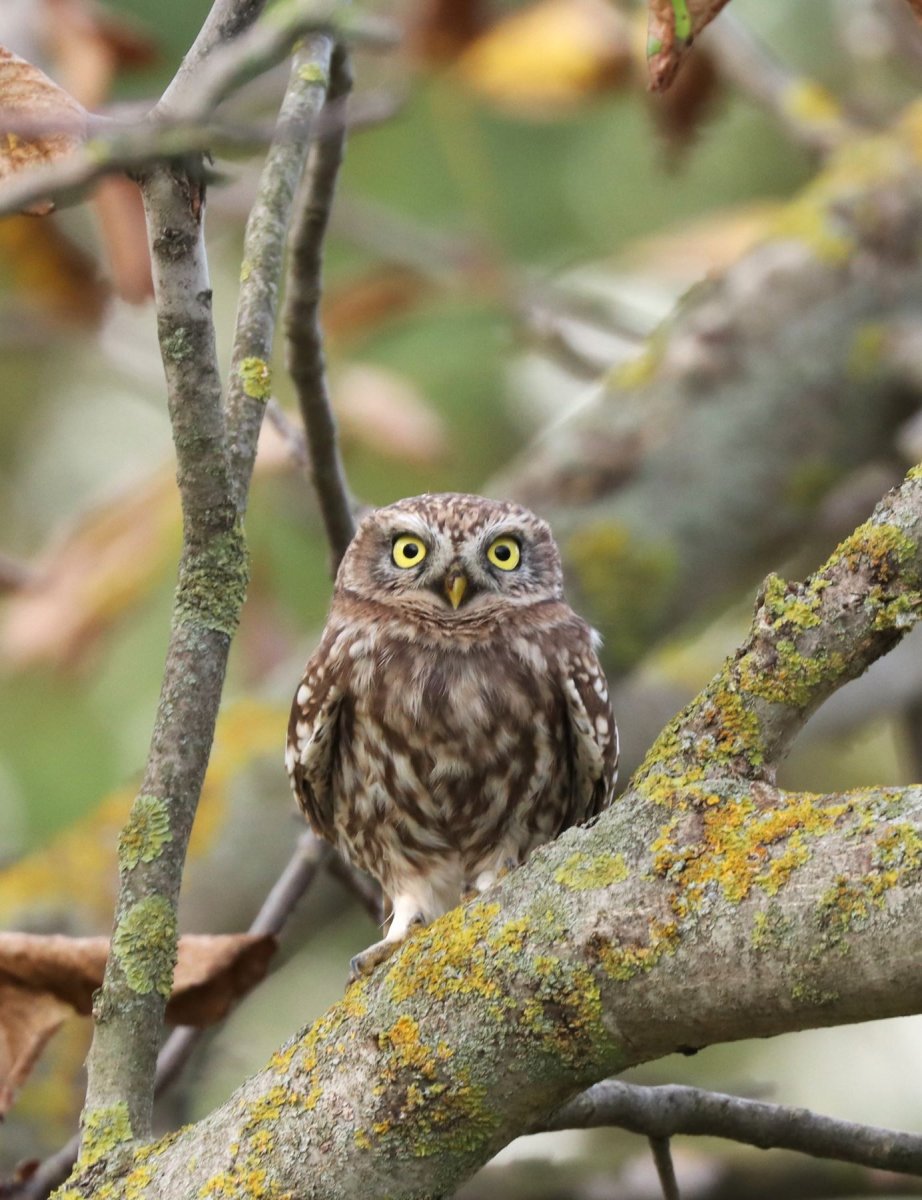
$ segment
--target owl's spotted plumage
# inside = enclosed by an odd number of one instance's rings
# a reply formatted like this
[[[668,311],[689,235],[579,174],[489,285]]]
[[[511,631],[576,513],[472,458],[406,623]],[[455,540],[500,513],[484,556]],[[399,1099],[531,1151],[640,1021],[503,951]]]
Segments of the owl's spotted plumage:
[[[369,970],[403,939],[412,925],[428,922],[458,903],[465,891],[485,891],[505,868],[520,864],[533,848],[599,813],[612,799],[619,743],[604,677],[594,649],[595,634],[563,601],[560,556],[547,524],[519,505],[467,495],[444,494],[414,497],[375,511],[362,522],[339,567],[328,623],[294,699],[286,758],[295,796],[315,830],[339,847],[344,856],[379,880],[394,909],[387,937],[353,960],[353,973]]]

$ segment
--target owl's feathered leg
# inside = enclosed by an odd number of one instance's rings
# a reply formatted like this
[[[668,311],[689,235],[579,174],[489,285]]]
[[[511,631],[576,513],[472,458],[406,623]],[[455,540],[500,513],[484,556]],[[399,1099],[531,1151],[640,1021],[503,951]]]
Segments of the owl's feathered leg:
[[[420,910],[418,897],[407,894],[394,897],[392,918],[386,937],[370,946],[352,958],[350,962],[349,983],[369,974],[381,963],[391,956],[410,935],[413,931],[427,924],[429,920],[424,912]]]

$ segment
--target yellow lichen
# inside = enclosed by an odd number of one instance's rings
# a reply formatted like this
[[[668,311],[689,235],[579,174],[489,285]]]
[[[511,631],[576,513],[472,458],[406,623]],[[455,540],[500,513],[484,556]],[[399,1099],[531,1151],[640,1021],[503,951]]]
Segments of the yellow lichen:
[[[722,799],[715,793],[700,792],[694,796],[690,804],[695,816],[691,821],[681,814],[668,822],[651,848],[654,874],[669,879],[675,889],[672,899],[673,909],[683,918],[699,908],[709,886],[717,886],[724,898],[736,904],[757,887],[774,896],[793,871],[809,859],[808,840],[825,834],[849,809],[848,803],[819,805],[815,796],[807,793],[785,793],[772,808],[761,810],[754,794]],[[786,843],[781,853],[773,854],[772,848],[780,842]]]
[[[650,971],[663,957],[675,954],[679,941],[679,931],[677,923],[654,920],[649,923],[648,942],[627,944],[620,942],[605,943],[598,951],[598,960],[604,972],[611,978],[621,982],[629,981],[638,975]]]

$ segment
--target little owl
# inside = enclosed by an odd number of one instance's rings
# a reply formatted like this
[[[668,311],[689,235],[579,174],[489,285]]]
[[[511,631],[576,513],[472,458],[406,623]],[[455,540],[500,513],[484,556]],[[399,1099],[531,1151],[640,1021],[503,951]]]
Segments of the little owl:
[[[504,871],[523,862],[533,848],[599,813],[613,797],[619,742],[603,673],[595,653],[597,635],[563,600],[561,559],[548,525],[522,506],[470,495],[435,494],[406,499],[373,512],[362,521],[338,569],[329,619],[294,699],[285,760],[296,798],[316,832],[379,881],[393,908],[387,936],[352,960],[352,977],[368,972],[392,952],[414,926],[429,923],[471,893],[484,892]]]

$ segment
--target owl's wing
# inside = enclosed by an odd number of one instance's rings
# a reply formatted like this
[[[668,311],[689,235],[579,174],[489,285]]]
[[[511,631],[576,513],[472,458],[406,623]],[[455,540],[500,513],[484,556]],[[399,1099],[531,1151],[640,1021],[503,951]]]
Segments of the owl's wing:
[[[578,647],[566,655],[566,666],[562,683],[566,704],[570,738],[574,800],[573,821],[582,823],[598,815],[611,801],[617,776],[619,753],[618,732],[611,707],[606,679],[595,652],[598,635],[588,628]]]
[[[341,684],[324,665],[324,658],[318,653],[309,662],[292,705],[286,750],[286,764],[296,800],[315,831],[327,839],[335,842],[332,784],[333,749],[335,744],[343,692]]]

